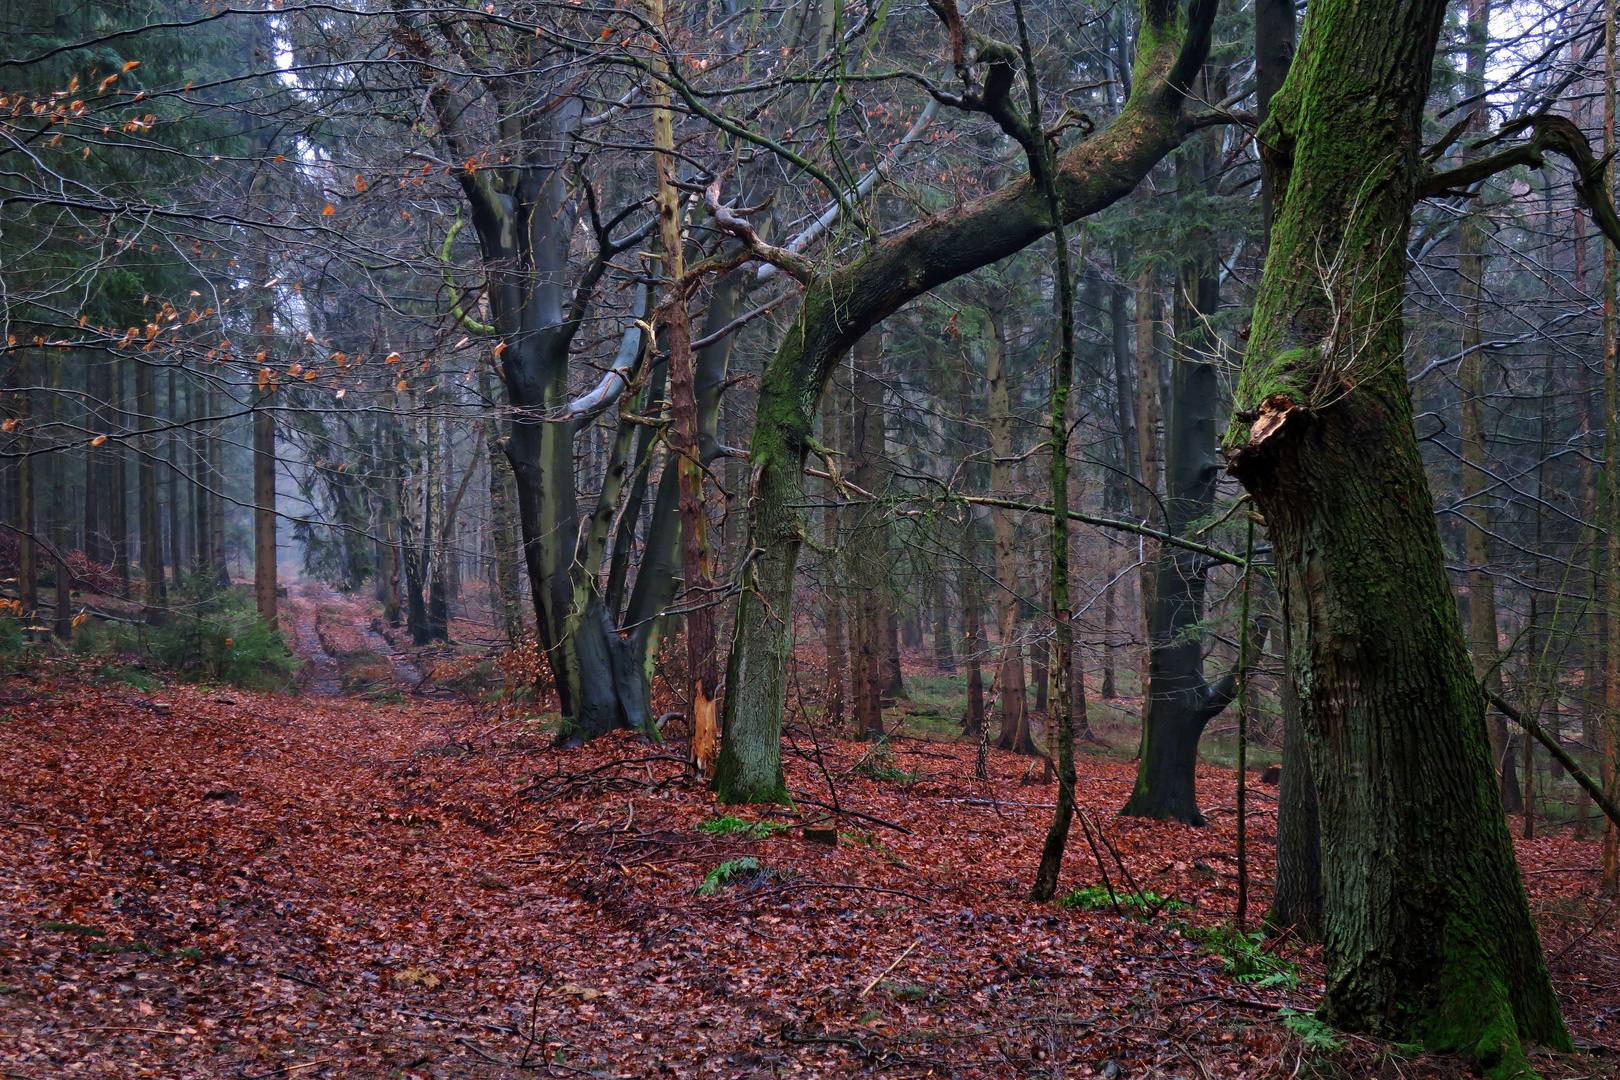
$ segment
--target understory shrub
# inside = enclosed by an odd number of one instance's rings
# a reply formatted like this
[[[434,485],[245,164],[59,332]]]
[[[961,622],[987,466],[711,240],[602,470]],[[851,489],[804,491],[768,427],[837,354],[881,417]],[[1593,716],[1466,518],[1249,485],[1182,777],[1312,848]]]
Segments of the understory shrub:
[[[221,682],[246,690],[286,691],[300,663],[288,649],[284,638],[259,617],[247,588],[213,589],[186,586],[174,602],[164,623],[154,625],[88,621],[75,630],[73,646],[76,653],[129,665],[148,663],[194,681]]]

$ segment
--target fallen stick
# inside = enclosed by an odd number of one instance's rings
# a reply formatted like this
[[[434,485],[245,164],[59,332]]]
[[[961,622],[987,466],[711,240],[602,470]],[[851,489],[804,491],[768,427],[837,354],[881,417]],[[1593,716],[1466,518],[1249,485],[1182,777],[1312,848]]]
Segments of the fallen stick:
[[[858,1000],[864,998],[877,984],[882,978],[894,970],[916,947],[922,943],[922,939],[919,939],[909,946],[882,972],[871,980],[857,996]]]

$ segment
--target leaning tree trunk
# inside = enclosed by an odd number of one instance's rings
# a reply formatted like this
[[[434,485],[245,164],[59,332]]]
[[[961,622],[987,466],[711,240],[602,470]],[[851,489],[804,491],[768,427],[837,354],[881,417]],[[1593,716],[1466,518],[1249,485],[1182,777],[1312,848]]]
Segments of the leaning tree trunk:
[[[1402,304],[1410,214],[1428,179],[1421,155],[1422,114],[1445,0],[1324,0],[1309,7],[1300,51],[1258,140],[1276,181],[1276,213],[1227,446],[1229,466],[1254,496],[1269,526],[1292,645],[1291,665],[1304,695],[1300,711],[1321,807],[1327,989],[1319,1015],[1336,1026],[1476,1055],[1498,1076],[1524,1069],[1522,1040],[1569,1047],[1513,855],[1489,756],[1482,697],[1465,647],[1413,425],[1403,359]]]
[[[1122,814],[1203,825],[1194,787],[1198,745],[1206,725],[1230,703],[1237,689],[1235,672],[1211,687],[1203,674],[1203,640],[1196,628],[1204,618],[1207,559],[1193,552],[1166,543],[1159,547],[1149,622],[1149,666],[1144,693],[1142,746],[1135,786]],[[1180,270],[1174,302],[1175,342],[1166,454],[1165,528],[1171,535],[1183,535],[1212,512],[1219,471],[1215,459],[1218,382],[1214,350],[1219,346],[1209,328],[1220,301],[1219,262],[1211,231],[1200,227],[1188,236],[1189,250]],[[1208,133],[1183,151],[1179,169],[1187,194],[1212,182],[1219,163],[1219,145]]]
[[[1025,176],[954,215],[925,223],[875,248],[856,262],[812,281],[778,350],[761,377],[750,459],[754,472],[748,545],[757,554],[743,569],[727,678],[723,746],[715,786],[724,802],[785,801],[780,739],[792,629],[789,619],[801,533],[802,470],[823,385],[839,357],[878,322],[930,288],[1015,253],[1051,231],[1051,218],[1045,197]],[[1192,0],[1186,12],[1164,0],[1145,0],[1132,95],[1109,128],[1067,151],[1058,161],[1057,187],[1064,220],[1071,221],[1105,208],[1128,194],[1155,163],[1182,141],[1189,127],[1183,106],[1188,86],[1206,57],[1216,4],[1211,0]]]

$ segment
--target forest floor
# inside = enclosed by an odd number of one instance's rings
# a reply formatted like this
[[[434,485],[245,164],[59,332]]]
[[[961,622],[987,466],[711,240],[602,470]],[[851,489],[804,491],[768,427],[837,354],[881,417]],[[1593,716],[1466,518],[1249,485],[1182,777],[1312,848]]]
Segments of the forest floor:
[[[991,750],[988,781],[974,780],[975,745],[901,737],[888,755],[794,725],[786,769],[800,812],[722,809],[670,748],[625,733],[564,751],[531,726],[424,686],[421,659],[391,645],[359,602],[296,587],[285,611],[291,637],[313,662],[297,697],[179,685],[145,693],[66,661],[0,689],[0,1076],[47,1080],[63,1077],[769,1077],[790,1076],[1121,1077],[1466,1076],[1469,1063],[1326,1030],[1306,1017],[1322,988],[1318,954],[1285,941],[1266,952],[1218,944],[1236,906],[1232,771],[1201,769],[1198,795],[1213,824],[1203,829],[1114,817],[1133,778],[1129,763],[1105,754],[1081,762],[1080,800],[1106,840],[1097,859],[1077,826],[1068,848],[1062,891],[1099,882],[1099,862],[1126,897],[1110,844],[1138,887],[1177,901],[1149,916],[1026,902],[1055,791],[1025,759]],[[1620,936],[1596,890],[1597,843],[1559,835],[1518,844],[1555,983],[1582,1054],[1533,1059],[1547,1077],[1612,1076],[1620,994]],[[1251,920],[1268,902],[1275,790],[1254,784]],[[744,833],[700,830],[728,813],[751,823]],[[806,839],[804,826],[836,829],[836,847]],[[732,879],[706,895],[701,885],[729,862]]]

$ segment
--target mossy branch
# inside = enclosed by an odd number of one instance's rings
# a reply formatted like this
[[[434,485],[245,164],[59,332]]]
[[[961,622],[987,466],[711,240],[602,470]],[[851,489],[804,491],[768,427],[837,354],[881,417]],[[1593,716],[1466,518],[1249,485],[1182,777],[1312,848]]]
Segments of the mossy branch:
[[[1529,128],[1533,131],[1529,141],[1450,170],[1432,175],[1424,186],[1425,194],[1431,196],[1461,191],[1495,174],[1520,165],[1543,169],[1545,152],[1551,151],[1565,156],[1575,169],[1574,188],[1581,203],[1591,213],[1594,221],[1611,243],[1620,248],[1620,224],[1605,180],[1613,150],[1597,159],[1585,134],[1567,118],[1550,114],[1525,118],[1506,125],[1489,141],[1495,141]]]
[[[464,309],[459,287],[454,280],[451,270],[450,252],[455,239],[465,224],[459,210],[440,248],[441,272],[445,286],[451,298],[451,314],[462,327],[472,332],[485,335],[493,335],[497,332],[495,327],[476,320]]]

